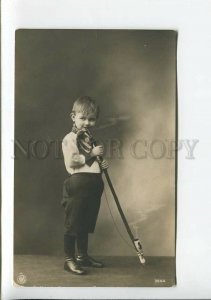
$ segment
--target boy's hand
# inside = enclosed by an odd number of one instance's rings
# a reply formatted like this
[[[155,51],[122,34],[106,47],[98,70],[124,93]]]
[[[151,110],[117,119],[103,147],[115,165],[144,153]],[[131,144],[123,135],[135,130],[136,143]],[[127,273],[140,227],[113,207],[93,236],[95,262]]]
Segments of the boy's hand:
[[[105,160],[104,159],[101,163],[100,161],[100,165],[101,169],[106,169],[110,166],[108,166],[108,162]]]
[[[101,145],[99,146],[97,146],[92,149],[91,154],[93,156],[102,156],[104,151],[103,146]]]

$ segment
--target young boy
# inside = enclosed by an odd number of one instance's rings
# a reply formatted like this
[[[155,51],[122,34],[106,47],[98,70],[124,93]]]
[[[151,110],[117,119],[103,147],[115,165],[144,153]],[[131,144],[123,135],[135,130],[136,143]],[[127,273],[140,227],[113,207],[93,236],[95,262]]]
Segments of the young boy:
[[[93,146],[88,133],[84,138],[83,133],[95,125],[99,114],[99,109],[94,100],[87,96],[79,97],[74,103],[72,111],[70,115],[73,122],[73,127],[71,132],[64,137],[62,145],[65,167],[70,176],[64,181],[62,205],[65,207],[65,222],[64,245],[64,249],[66,257],[64,269],[77,275],[81,275],[86,273],[82,267],[95,267],[99,268],[103,267],[103,263],[95,260],[88,255],[88,233],[93,233],[94,231],[100,205],[101,197],[104,186],[101,174],[103,169],[108,168],[108,163],[104,160],[101,162],[96,158],[103,155],[103,146]],[[77,258],[75,255],[75,242],[77,245],[78,253]]]

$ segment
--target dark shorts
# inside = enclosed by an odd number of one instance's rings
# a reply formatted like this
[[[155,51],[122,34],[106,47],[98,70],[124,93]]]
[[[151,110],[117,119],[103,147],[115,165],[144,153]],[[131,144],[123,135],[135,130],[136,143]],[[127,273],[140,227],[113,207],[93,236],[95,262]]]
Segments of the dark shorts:
[[[63,189],[63,193],[62,204],[65,209],[65,234],[74,235],[87,232],[88,233],[94,232],[95,227],[100,206],[101,198],[104,186],[101,173],[76,173],[68,177],[64,182]]]

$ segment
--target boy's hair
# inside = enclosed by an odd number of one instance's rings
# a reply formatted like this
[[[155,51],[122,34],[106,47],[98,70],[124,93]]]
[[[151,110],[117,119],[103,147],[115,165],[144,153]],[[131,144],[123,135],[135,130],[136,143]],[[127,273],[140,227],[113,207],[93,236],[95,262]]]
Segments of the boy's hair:
[[[97,119],[99,115],[99,107],[96,103],[91,97],[87,96],[81,96],[74,102],[72,110],[72,114],[73,112],[74,114],[79,112],[84,114],[86,116],[91,114],[95,114]]]

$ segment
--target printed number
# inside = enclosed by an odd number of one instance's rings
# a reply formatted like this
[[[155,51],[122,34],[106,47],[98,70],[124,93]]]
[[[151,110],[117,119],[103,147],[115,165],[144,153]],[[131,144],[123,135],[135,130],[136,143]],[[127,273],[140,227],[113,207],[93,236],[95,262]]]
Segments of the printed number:
[[[155,279],[155,283],[165,283],[167,281],[164,279]]]

